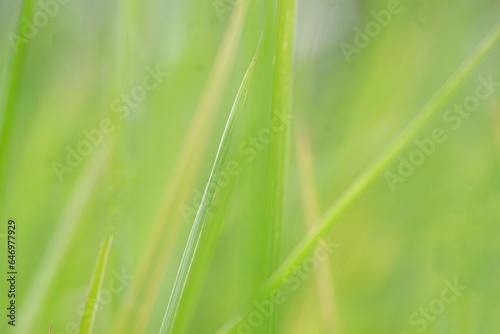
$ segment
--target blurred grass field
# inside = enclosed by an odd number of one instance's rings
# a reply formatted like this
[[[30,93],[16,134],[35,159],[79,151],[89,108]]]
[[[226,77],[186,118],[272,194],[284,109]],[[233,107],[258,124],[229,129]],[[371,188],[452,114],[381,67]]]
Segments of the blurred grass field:
[[[282,227],[279,262],[283,261],[316,224],[319,218],[415,116],[500,22],[499,0],[457,1],[400,0],[398,12],[362,47],[347,57],[340,45],[354,45],[358,27],[361,31],[394,1],[298,0],[295,36],[291,106],[290,137],[282,152],[271,149],[265,135],[276,91],[273,87],[277,30],[275,1],[85,1],[61,1],[49,8],[34,1],[0,0],[1,72],[0,233],[1,251],[0,272],[7,276],[6,243],[8,218],[17,222],[17,325],[12,329],[2,312],[0,333],[47,333],[52,321],[54,334],[77,333],[87,292],[104,236],[114,235],[96,316],[94,333],[158,333],[193,222],[213,166],[226,122],[244,76],[255,55],[256,61],[246,100],[237,120],[224,167],[229,173],[228,182],[217,190],[172,332],[177,333],[214,333],[251,304],[275,267],[269,252],[273,237],[267,218],[270,194],[281,182],[268,176],[281,153],[287,160]],[[442,129],[446,137],[404,181],[391,185],[384,172],[397,173],[402,158],[407,160],[419,147],[412,141],[341,216],[328,236],[339,246],[289,293],[273,318],[276,325],[250,326],[252,333],[364,334],[381,333],[499,334],[500,330],[500,172],[500,85],[491,84],[491,91],[455,129],[446,117],[448,110],[474,96],[482,78],[500,82],[500,44],[496,44],[415,138],[421,141],[432,138],[434,129]],[[42,10],[48,19],[15,51],[11,34]],[[453,302],[441,304],[443,290],[457,279],[465,288]],[[0,308],[6,312],[8,286],[0,283]],[[428,317],[422,315],[422,308],[432,309]],[[92,133],[95,144],[84,133]]]

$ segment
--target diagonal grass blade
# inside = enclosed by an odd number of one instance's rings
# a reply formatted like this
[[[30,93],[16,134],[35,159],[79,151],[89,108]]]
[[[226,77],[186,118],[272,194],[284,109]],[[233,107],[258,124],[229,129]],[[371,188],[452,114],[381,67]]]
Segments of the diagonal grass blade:
[[[210,186],[217,183],[225,162],[231,143],[232,136],[236,123],[237,117],[243,108],[246,95],[248,91],[251,77],[255,63],[255,57],[248,68],[240,87],[225,127],[216,157],[215,162],[200,205],[196,216],[187,242],[173,289],[167,308],[160,331],[160,334],[171,333],[177,314],[179,305],[184,293],[184,289],[189,276],[194,259],[197,255],[197,251],[198,245],[203,234],[204,225],[210,211],[212,201],[214,194],[209,195]]]

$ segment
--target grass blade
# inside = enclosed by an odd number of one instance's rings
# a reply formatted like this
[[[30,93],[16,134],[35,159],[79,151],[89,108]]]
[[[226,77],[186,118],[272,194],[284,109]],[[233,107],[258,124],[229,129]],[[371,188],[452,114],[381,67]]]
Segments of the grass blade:
[[[471,55],[451,76],[434,96],[423,108],[413,120],[396,138],[359,176],[344,193],[327,211],[319,221],[314,229],[298,245],[284,261],[262,289],[261,296],[265,298],[273,291],[281,286],[292,269],[301,263],[316,246],[322,237],[326,235],[338,220],[341,215],[374,180],[388,167],[391,162],[436,113],[439,109],[454,93],[498,42],[500,38],[500,24],[497,24],[476,50]],[[232,332],[238,325],[241,318],[237,317],[225,325],[218,333]]]
[[[161,334],[172,333],[172,331],[180,303],[184,293],[184,289],[189,276],[194,259],[197,255],[197,249],[201,238],[203,234],[204,225],[210,211],[212,200],[215,194],[209,195],[211,185],[217,184],[225,162],[231,143],[231,139],[236,123],[237,117],[243,108],[246,95],[249,87],[251,76],[255,63],[255,57],[248,68],[240,87],[225,127],[220,143],[213,168],[206,186],[202,200],[196,216],[187,242],[173,289],[167,308],[160,331]]]
[[[97,304],[100,297],[108,259],[112,244],[113,237],[108,235],[103,242],[99,255],[96,266],[89,288],[85,304],[84,313],[83,313],[79,329],[79,334],[90,334],[92,333],[96,315],[98,309]]]
[[[268,255],[264,276],[269,277],[276,269],[279,263],[279,254],[281,243],[283,213],[286,172],[286,166],[288,159],[289,137],[289,122],[283,122],[282,128],[276,131],[272,131],[268,148],[267,167],[267,197],[265,214],[267,243]],[[279,0],[278,5],[277,36],[276,40],[275,61],[271,110],[269,122],[271,130],[275,121],[281,117],[288,120],[291,113],[292,67],[293,60],[296,5],[296,0]],[[272,316],[266,321],[267,333],[276,333],[278,312],[274,312]]]
[[[275,63],[273,85],[272,104],[269,122],[271,130],[273,122],[281,117],[290,120],[292,75],[292,68],[295,14],[295,0],[283,0],[279,1],[278,14],[278,19],[277,46],[275,52]],[[270,228],[269,235],[270,239],[269,244],[271,247],[271,261],[268,268],[270,274],[273,272],[279,260],[279,249],[283,211],[286,164],[288,154],[289,138],[289,124],[285,121],[282,128],[275,131],[271,131],[271,137],[268,149],[268,158],[267,181],[269,198],[266,213]]]
[[[186,202],[190,191],[194,185],[196,176],[199,171],[207,143],[213,128],[219,106],[235,59],[247,12],[248,0],[242,0],[233,14],[223,39],[207,82],[188,129],[178,157],[160,202],[161,206],[156,215],[146,249],[141,256],[141,262],[137,271],[137,277],[132,285],[130,295],[126,297],[129,302],[121,304],[112,333],[119,334],[123,333],[127,322],[133,309],[133,302],[138,300],[141,293],[141,289],[145,287],[158,289],[158,285],[147,282],[148,278],[159,282],[155,275],[149,275],[153,269],[162,270],[154,266],[154,258],[159,256],[157,261],[161,263],[167,263],[173,247],[173,243],[162,243],[162,239],[166,234],[175,239],[180,230],[181,224],[167,224],[167,219],[174,214],[176,201],[180,203]],[[148,299],[141,303],[143,309],[152,309],[155,299]],[[148,319],[138,318],[137,321],[144,323]],[[163,278],[164,269],[161,274]],[[147,294],[156,296],[157,294]]]

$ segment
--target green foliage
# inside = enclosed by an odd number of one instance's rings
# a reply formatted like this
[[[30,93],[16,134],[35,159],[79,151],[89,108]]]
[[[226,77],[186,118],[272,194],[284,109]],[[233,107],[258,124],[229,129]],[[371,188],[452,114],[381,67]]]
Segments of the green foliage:
[[[494,0],[464,1],[257,1],[235,0],[158,2],[97,2],[49,0],[0,2],[0,78],[0,248],[5,250],[5,223],[15,219],[19,269],[16,329],[0,322],[0,333],[37,333],[53,321],[51,333],[91,332],[119,334],[154,333],[360,333],[439,333],[498,333],[500,324],[497,313],[500,288],[495,270],[499,256],[500,142],[499,2]],[[456,277],[465,290],[431,321],[420,315],[419,307],[437,306],[443,300],[440,294]],[[105,235],[113,235],[113,251],[108,255],[111,240],[107,238],[95,266],[95,251]],[[80,328],[82,309],[95,320]],[[94,306],[100,291],[111,298],[100,301],[97,314]],[[15,48],[8,36],[24,38]],[[9,303],[6,293],[1,293],[0,307]]]

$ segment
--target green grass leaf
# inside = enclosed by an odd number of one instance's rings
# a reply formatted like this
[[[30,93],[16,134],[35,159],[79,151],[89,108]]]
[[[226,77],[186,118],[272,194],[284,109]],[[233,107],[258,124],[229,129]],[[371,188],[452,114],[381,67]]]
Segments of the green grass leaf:
[[[278,26],[275,55],[275,63],[273,81],[272,103],[269,121],[271,135],[268,149],[267,186],[268,205],[266,212],[269,228],[269,244],[271,248],[268,269],[272,273],[279,262],[279,253],[283,212],[286,166],[288,159],[290,129],[289,122],[282,122],[283,127],[278,130],[273,130],[273,123],[280,119],[290,120],[291,110],[292,68],[295,21],[295,0],[284,0],[279,2],[278,13]]]
[[[238,115],[242,112],[245,100],[249,87],[255,63],[255,56],[247,70],[239,89],[231,111],[228,118],[219,146],[213,167],[199,208],[196,215],[184,252],[168,305],[165,314],[160,331],[161,334],[172,333],[172,329],[174,325],[181,300],[183,297],[185,286],[190,274],[192,265],[197,254],[198,246],[203,235],[204,226],[211,209],[211,205],[215,194],[210,194],[210,186],[217,184],[225,163],[231,144],[231,140],[236,123]]]
[[[96,267],[90,283],[84,309],[79,328],[79,334],[88,334],[92,333],[97,311],[98,310],[97,303],[100,297],[108,259],[112,244],[113,238],[112,236],[107,236],[103,242],[101,248],[97,261]]]
[[[292,64],[293,60],[296,5],[296,0],[279,0],[278,5],[277,34],[276,38],[275,63],[273,77],[273,89],[269,123],[270,133],[270,141],[268,146],[266,192],[265,223],[265,235],[267,239],[266,246],[268,250],[265,267],[265,276],[269,277],[276,269],[279,263],[283,218],[284,199],[286,175],[286,165],[288,161],[289,149],[291,102],[292,78]],[[276,333],[278,312],[274,312],[272,316],[266,320],[265,325],[268,333]],[[282,123],[282,129],[274,130],[273,124],[279,119],[289,120]]]
[[[166,268],[156,266],[154,260],[163,263],[168,262],[174,243],[165,243],[163,237],[168,236],[175,240],[181,229],[182,224],[178,222],[169,223],[169,219],[174,215],[177,201],[182,203],[187,201],[200,169],[219,108],[231,71],[232,66],[235,61],[247,13],[248,1],[243,0],[233,14],[223,38],[205,87],[199,100],[176,161],[163,193],[160,203],[160,207],[156,215],[146,247],[141,256],[141,261],[137,276],[134,282],[129,296],[127,300],[141,303],[141,309],[133,327],[142,331],[147,324]],[[134,307],[133,303],[125,303],[120,306],[112,333],[119,334],[123,333],[127,322],[131,319],[130,315]],[[154,297],[139,301],[140,296],[143,289],[147,290],[145,295]],[[155,275],[150,274],[154,269]],[[147,281],[153,278],[153,282]]]

